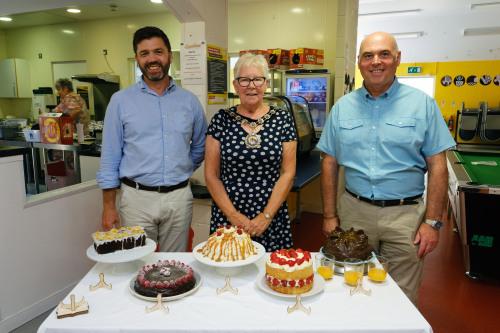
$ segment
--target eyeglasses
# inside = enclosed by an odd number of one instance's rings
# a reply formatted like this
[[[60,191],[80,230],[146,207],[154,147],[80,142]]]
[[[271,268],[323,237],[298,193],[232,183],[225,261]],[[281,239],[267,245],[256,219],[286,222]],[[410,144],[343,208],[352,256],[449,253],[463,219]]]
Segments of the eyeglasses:
[[[259,87],[263,85],[266,81],[266,78],[264,77],[257,77],[252,79],[245,77],[237,77],[236,80],[240,86],[244,87],[248,87],[252,81],[255,87]]]

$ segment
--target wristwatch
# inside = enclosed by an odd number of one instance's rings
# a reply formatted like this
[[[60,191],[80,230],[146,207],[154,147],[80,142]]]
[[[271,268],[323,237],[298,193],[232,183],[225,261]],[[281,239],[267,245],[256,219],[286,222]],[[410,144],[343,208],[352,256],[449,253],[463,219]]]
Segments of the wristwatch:
[[[271,215],[265,212],[263,212],[264,215],[266,219],[272,219]]]
[[[443,225],[442,221],[436,220],[425,219],[424,222],[425,223],[429,225],[435,229],[435,230],[439,231],[443,226]]]

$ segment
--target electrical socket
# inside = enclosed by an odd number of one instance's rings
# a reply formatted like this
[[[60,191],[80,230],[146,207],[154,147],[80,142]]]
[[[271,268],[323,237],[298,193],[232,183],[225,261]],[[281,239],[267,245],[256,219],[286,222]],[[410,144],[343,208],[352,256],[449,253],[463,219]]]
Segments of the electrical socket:
[[[103,49],[103,55],[107,55],[107,49]]]

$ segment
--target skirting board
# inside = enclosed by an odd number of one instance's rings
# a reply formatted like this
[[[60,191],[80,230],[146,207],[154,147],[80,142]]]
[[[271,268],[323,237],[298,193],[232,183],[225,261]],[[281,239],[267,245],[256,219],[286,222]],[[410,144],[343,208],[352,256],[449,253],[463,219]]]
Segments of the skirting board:
[[[76,285],[78,281],[71,285],[57,292],[21,311],[16,314],[4,319],[0,323],[0,332],[9,332],[13,330],[35,318],[47,311],[51,309],[56,307],[61,300],[62,300],[67,296]]]

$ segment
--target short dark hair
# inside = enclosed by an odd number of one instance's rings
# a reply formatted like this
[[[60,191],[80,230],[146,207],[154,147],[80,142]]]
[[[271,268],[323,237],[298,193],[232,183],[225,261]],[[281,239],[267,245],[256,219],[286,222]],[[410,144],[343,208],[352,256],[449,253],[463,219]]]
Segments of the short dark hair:
[[[145,39],[150,39],[154,37],[158,37],[162,38],[163,41],[169,52],[171,51],[171,48],[169,40],[166,34],[160,29],[156,27],[147,26],[137,30],[134,34],[133,41],[133,45],[134,53],[137,54],[137,47],[138,43],[139,43]]]
[[[57,80],[55,84],[55,88],[58,89],[64,89],[64,87],[68,87],[68,91],[73,92],[73,87],[72,83],[69,79],[65,78],[60,78],[62,79]]]

